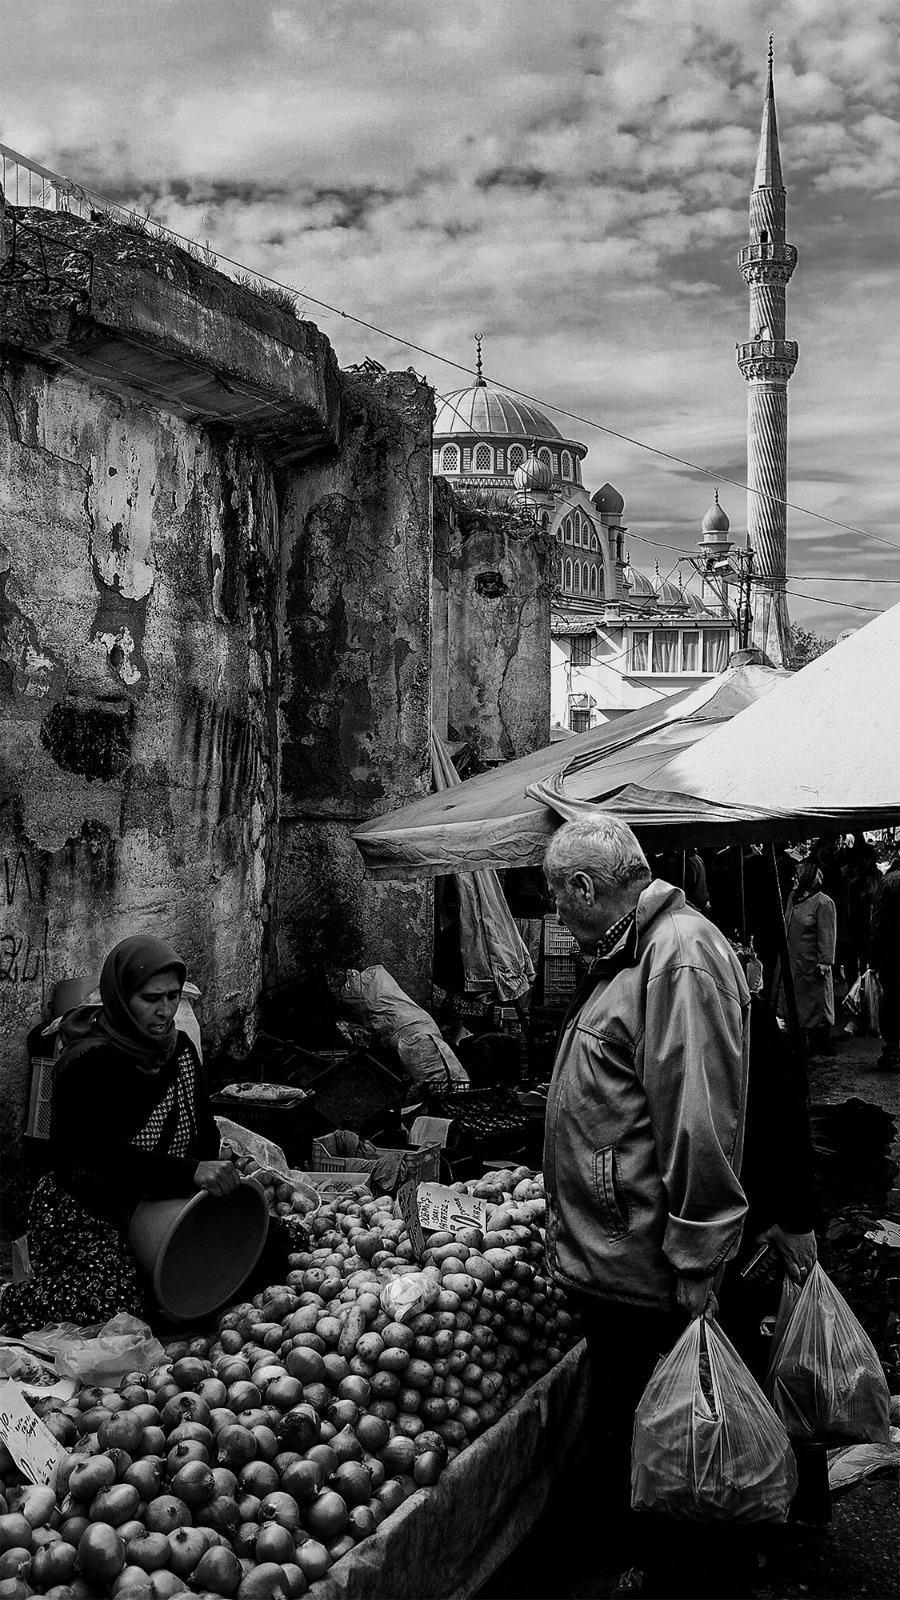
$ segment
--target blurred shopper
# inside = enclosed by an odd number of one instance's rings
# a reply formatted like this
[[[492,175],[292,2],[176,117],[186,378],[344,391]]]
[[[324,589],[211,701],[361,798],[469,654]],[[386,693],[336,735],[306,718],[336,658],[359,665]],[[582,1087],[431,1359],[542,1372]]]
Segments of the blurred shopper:
[[[900,957],[900,854],[894,854],[873,898],[870,937],[870,960],[878,975],[881,988],[880,1027],[883,1049],[877,1063],[879,1067],[895,1069],[900,1065]]]
[[[869,967],[869,951],[873,903],[881,880],[875,850],[863,840],[848,853],[846,864],[846,877],[849,923],[849,969],[845,975],[850,985]]]
[[[835,1051],[830,1032],[835,1018],[832,968],[835,960],[837,921],[834,902],[822,889],[822,873],[816,861],[810,858],[798,866],[794,887],[789,897],[785,913],[789,958],[796,996],[799,1024],[805,1032],[810,1053],[821,1055],[833,1055]],[[786,1017],[787,1011],[783,980],[780,974],[775,1001],[779,1016]]]

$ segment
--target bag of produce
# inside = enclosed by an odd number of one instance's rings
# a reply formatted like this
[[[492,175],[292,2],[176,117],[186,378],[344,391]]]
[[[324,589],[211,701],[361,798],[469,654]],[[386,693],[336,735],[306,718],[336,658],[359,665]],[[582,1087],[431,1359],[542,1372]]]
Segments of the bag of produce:
[[[104,1325],[80,1326],[70,1323],[47,1326],[27,1333],[27,1341],[53,1354],[57,1373],[61,1376],[74,1378],[86,1385],[117,1385],[130,1372],[149,1372],[166,1361],[166,1352],[147,1324],[122,1311]]]
[[[699,1317],[690,1323],[669,1354],[658,1363],[636,1411],[632,1453],[632,1506],[682,1520],[752,1523],[785,1521],[796,1486],[796,1469],[787,1433],[746,1366],[716,1323]]]
[[[776,1325],[765,1390],[792,1439],[840,1444],[890,1442],[889,1391],[877,1352],[845,1300],[817,1262],[801,1290],[786,1280]]]
[[[347,1011],[396,1052],[408,1077],[414,1082],[468,1082],[468,1075],[449,1046],[445,1043],[435,1020],[404,992],[384,967],[377,965],[361,970],[349,969],[339,997]]]

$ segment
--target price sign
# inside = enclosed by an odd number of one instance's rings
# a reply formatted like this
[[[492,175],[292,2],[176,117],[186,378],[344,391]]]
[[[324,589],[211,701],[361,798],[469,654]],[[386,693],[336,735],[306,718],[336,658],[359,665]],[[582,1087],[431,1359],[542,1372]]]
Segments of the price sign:
[[[61,1444],[31,1409],[16,1383],[7,1380],[0,1383],[0,1439],[7,1447],[19,1467],[32,1483],[41,1486],[53,1486],[59,1463],[67,1453]]]
[[[432,1230],[456,1232],[473,1227],[485,1232],[487,1225],[487,1203],[482,1199],[477,1199],[467,1193],[457,1191],[435,1183],[426,1183],[419,1186],[418,1208],[420,1221],[423,1227]]]
[[[398,1189],[396,1199],[408,1231],[411,1244],[417,1260],[421,1263],[425,1248],[425,1239],[420,1221],[417,1192],[418,1187],[414,1180],[409,1180]]]

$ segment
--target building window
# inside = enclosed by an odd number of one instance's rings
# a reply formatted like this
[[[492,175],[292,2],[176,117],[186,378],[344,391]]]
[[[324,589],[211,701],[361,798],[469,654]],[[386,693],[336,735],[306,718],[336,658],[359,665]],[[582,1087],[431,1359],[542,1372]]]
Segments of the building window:
[[[699,632],[682,632],[681,639],[681,671],[688,673],[696,673],[699,669]]]
[[[651,636],[649,632],[634,632],[631,637],[630,660],[630,669],[633,673],[644,674],[650,670],[650,642]]]
[[[508,470],[510,474],[514,473],[518,466],[522,464],[527,456],[523,446],[517,444],[509,447],[508,454]]]
[[[491,448],[485,444],[480,444],[475,448],[474,459],[474,467],[475,471],[484,472],[488,472],[492,470],[493,460],[493,454]]]
[[[542,513],[541,522],[542,530],[547,531],[549,528],[549,515],[546,511]],[[560,533],[559,537],[561,543],[562,537]]]
[[[570,665],[575,666],[590,666],[592,637],[589,633],[572,637],[570,643]]]
[[[571,591],[572,587],[572,564],[571,559],[566,559],[564,569],[564,589]]]
[[[565,539],[567,543],[572,542],[572,525],[571,520],[568,516],[564,521]]]
[[[714,674],[724,671],[727,665],[730,635],[728,630],[703,630],[703,672]]]
[[[591,549],[595,552],[599,552],[599,542],[596,533],[591,534]]]
[[[564,532],[561,526],[557,531],[556,538],[561,545],[564,541]],[[546,516],[546,512],[544,515]]]
[[[537,458],[547,464],[552,470],[553,466],[553,463],[550,451],[545,447],[538,449]]]
[[[581,570],[580,563],[576,561],[573,568],[574,586],[574,592],[579,595],[581,591]]]
[[[570,714],[571,731],[578,733],[590,730],[590,710],[572,710]]]
[[[598,571],[595,565],[590,568],[590,591],[592,595],[596,596],[598,591],[597,586]]]
[[[572,458],[568,452],[564,451],[561,455],[561,461],[560,470],[561,476],[565,479],[571,480],[573,475],[572,470]]]
[[[443,472],[449,472],[456,473],[459,469],[459,450],[457,445],[445,445],[441,453],[441,464]]]
[[[658,629],[653,636],[653,672],[658,673],[676,673],[679,669],[679,634],[677,630],[665,629]]]

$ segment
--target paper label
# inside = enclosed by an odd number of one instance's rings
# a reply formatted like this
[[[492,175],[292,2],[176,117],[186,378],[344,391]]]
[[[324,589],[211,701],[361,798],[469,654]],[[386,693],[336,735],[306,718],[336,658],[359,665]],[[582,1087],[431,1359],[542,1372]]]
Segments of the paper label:
[[[487,1226],[487,1205],[486,1201],[435,1183],[419,1184],[418,1197],[419,1219],[424,1229],[457,1232],[474,1226],[484,1232]]]
[[[32,1410],[14,1382],[7,1380],[0,1383],[0,1437],[21,1470],[34,1485],[53,1486],[59,1463],[68,1452]]]
[[[412,1247],[417,1260],[421,1263],[425,1248],[425,1239],[419,1217],[418,1200],[418,1187],[412,1179],[399,1186],[397,1193],[396,1200],[407,1229]]]

